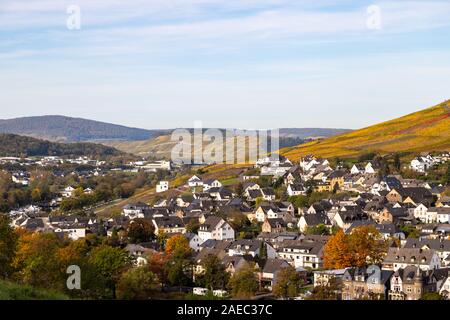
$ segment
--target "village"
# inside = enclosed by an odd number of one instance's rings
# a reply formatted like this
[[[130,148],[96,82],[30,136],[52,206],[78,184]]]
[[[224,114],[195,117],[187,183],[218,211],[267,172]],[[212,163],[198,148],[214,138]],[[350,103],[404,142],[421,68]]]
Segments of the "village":
[[[203,179],[203,173],[209,169],[199,169],[175,189],[183,191],[177,195],[168,196],[171,190],[170,173],[179,170],[168,161],[147,162],[139,161],[129,163],[119,171],[138,172],[166,172],[166,179],[154,182],[154,203],[130,203],[122,207],[121,212],[109,217],[69,212],[61,215],[60,206],[64,200],[93,194],[95,189],[72,185],[63,187],[45,210],[37,203],[14,209],[8,213],[12,226],[36,233],[53,233],[60,238],[75,241],[94,235],[119,239],[119,243],[133,260],[136,267],[149,265],[151,255],[166,251],[170,243],[185,243],[189,252],[189,271],[182,271],[188,279],[180,282],[174,281],[169,286],[178,286],[183,292],[198,296],[222,298],[232,295],[224,278],[202,286],[204,274],[211,272],[211,256],[229,278],[251,269],[257,284],[251,292],[252,296],[304,299],[336,299],[349,300],[366,299],[417,300],[427,296],[450,299],[450,199],[448,180],[432,181],[416,178],[404,178],[399,174],[392,174],[380,158],[348,164],[310,156],[303,157],[296,163],[278,155],[259,159],[254,166],[246,167],[232,182],[213,178]],[[425,176],[435,168],[448,166],[450,153],[419,155],[405,166],[409,173]],[[120,170],[112,167],[105,171],[109,164],[84,158],[63,160],[56,157],[48,157],[34,161],[34,165],[53,166],[66,162],[93,166],[88,175],[97,176]],[[344,246],[338,240],[357,238],[357,234],[367,237],[356,246],[366,246],[362,259],[351,259],[351,247],[348,259],[337,259],[334,246]],[[22,163],[24,170],[10,173],[13,183],[27,187],[30,182],[26,167],[33,163],[32,159],[2,158],[1,163]],[[151,228],[150,233],[133,241],[125,236],[133,225],[143,234]],[[296,287],[292,290],[286,289],[286,279],[295,279]]]

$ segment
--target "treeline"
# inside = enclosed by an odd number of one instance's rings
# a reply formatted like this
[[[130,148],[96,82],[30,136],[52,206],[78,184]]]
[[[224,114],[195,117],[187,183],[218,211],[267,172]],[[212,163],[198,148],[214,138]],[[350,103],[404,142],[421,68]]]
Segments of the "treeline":
[[[112,147],[108,147],[103,145],[91,143],[57,143],[33,138],[29,137],[10,134],[0,134],[0,156],[30,157],[37,156],[49,156],[74,157],[85,156],[96,159],[102,159],[114,156],[121,156],[126,154]]]

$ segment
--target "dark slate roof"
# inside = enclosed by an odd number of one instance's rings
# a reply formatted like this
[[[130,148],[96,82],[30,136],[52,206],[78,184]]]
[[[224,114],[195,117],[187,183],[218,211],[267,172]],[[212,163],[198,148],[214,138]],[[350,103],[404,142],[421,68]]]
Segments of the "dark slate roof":
[[[442,239],[443,240],[437,239],[426,239],[408,238],[404,246],[406,248],[423,248],[421,247],[426,246],[432,249],[438,251],[449,251],[450,253],[450,240]]]

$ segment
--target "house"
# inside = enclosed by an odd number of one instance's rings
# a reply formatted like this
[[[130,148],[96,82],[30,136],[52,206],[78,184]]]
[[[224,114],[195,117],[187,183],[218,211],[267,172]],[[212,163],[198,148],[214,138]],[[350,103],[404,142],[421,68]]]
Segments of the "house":
[[[315,287],[322,286],[326,286],[331,282],[329,281],[334,281],[339,284],[343,283],[342,282],[342,279],[347,269],[335,269],[331,270],[324,270],[314,271],[313,274],[313,286]]]
[[[242,240],[237,240],[233,242],[227,247],[228,255],[233,256],[250,256],[254,258],[261,255],[261,248],[265,247],[267,253],[266,258],[276,258],[277,254],[274,248],[269,244],[259,240],[245,239],[240,239]]]
[[[156,172],[157,170],[161,170],[170,171],[172,167],[172,165],[170,161],[160,160],[161,161],[156,161],[151,163],[147,163],[142,166],[141,168],[149,172]]]
[[[169,182],[167,181],[160,181],[156,186],[156,191],[157,193],[161,193],[169,190]]]
[[[435,208],[430,208],[430,211],[433,212],[435,211],[437,216],[437,223],[442,224],[446,224],[450,223],[450,207],[437,207]]]
[[[24,186],[28,186],[30,182],[30,177],[28,173],[26,172],[14,172],[11,176],[13,182]]]
[[[367,174],[375,174],[379,169],[379,165],[375,163],[371,162],[368,162],[364,168],[364,172]]]
[[[139,244],[129,244],[125,247],[125,251],[127,251],[130,256],[133,257],[135,265],[138,266],[142,266],[147,265],[148,262],[146,256],[150,253],[154,251],[154,250],[145,247]]]
[[[73,193],[75,190],[76,189],[71,186],[66,187],[61,193],[61,196],[67,198],[71,197]]]
[[[364,173],[364,167],[358,164],[354,164],[351,169],[350,172],[352,175],[361,174],[359,173]]]
[[[213,187],[208,190],[210,197],[217,201],[226,200],[228,200],[232,198],[233,197],[233,193],[227,188],[226,187],[222,187],[216,188],[218,187]]]
[[[396,189],[396,188],[392,189],[386,196],[387,200],[392,203],[410,203],[417,206],[422,203],[428,207],[434,200],[432,193],[427,189],[423,187],[413,187],[411,188],[400,188]]]
[[[263,199],[267,201],[274,201],[276,199],[276,195],[273,189],[274,188],[262,188],[261,191]]]
[[[282,218],[273,218],[269,219],[267,217],[262,225],[262,232],[267,233],[280,233],[285,232],[287,228],[286,224]]]
[[[184,223],[182,219],[178,217],[174,216],[164,216],[162,217],[154,217],[152,220],[153,224],[155,228],[155,234],[158,235],[162,233],[169,234],[184,234],[186,231]]]
[[[417,266],[424,270],[430,270],[440,268],[441,264],[441,260],[435,251],[430,249],[424,250],[420,248],[404,248],[392,247],[388,249],[388,252],[382,263],[382,269],[396,271],[400,269],[403,269],[409,266]]]
[[[435,159],[430,155],[424,156],[426,157],[421,156],[417,157],[412,160],[411,159],[410,166],[411,170],[422,173],[425,173],[429,168],[433,166],[437,163]]]
[[[445,298],[446,300],[450,300],[450,273],[448,273],[448,275],[446,279],[443,282],[439,291],[439,294]]]
[[[297,269],[298,267],[316,269],[323,267],[323,250],[324,244],[323,242],[305,239],[301,240],[287,240],[282,243],[277,251],[280,258],[285,260]]]
[[[390,289],[388,293],[388,300],[420,300],[424,294],[430,292],[438,292],[440,286],[444,283],[446,278],[448,275],[448,269],[423,270],[416,266],[411,265],[404,268],[399,269],[392,275],[390,283]]]
[[[322,224],[329,228],[331,228],[332,227],[331,222],[326,214],[322,213],[317,213],[315,214],[306,214],[301,216],[298,222],[297,227],[299,228],[300,232],[304,233],[307,232],[308,228],[317,226],[318,225]]]
[[[383,223],[396,223],[403,218],[407,218],[409,216],[409,212],[407,208],[401,207],[386,207],[386,208],[382,210],[378,217],[378,223],[382,224]]]
[[[203,186],[203,181],[197,176],[195,175],[191,177],[188,181],[188,186],[191,187],[196,187]]]
[[[187,232],[183,235],[188,239],[189,243],[189,245],[192,250],[196,252],[200,251],[201,247],[200,246],[202,242],[200,238],[197,234],[189,232]]]
[[[262,266],[259,265],[261,272],[259,273],[259,277],[260,287],[268,289],[271,291],[274,285],[276,284],[278,275],[282,269],[289,267],[289,263],[284,260],[276,259],[268,259],[261,262]]]
[[[307,189],[301,184],[289,184],[287,188],[287,193],[289,196],[293,196],[306,195]]]
[[[266,219],[270,217],[273,218],[278,218],[278,213],[281,211],[273,204],[267,203],[263,203],[256,209],[255,213],[255,217],[257,221],[263,223]]]
[[[436,252],[441,261],[441,266],[448,266],[450,261],[449,262],[450,254],[450,240],[446,239],[436,239],[408,238],[404,244],[404,248],[418,248],[422,250],[432,250]]]
[[[205,192],[211,189],[212,188],[218,188],[222,187],[222,183],[219,180],[215,179],[209,179],[204,181],[203,182],[203,191]]]
[[[61,233],[65,235],[70,239],[75,241],[76,240],[83,238],[85,238],[86,234],[86,226],[79,224],[75,223],[73,224],[61,225],[55,228],[54,231],[56,233]]]
[[[247,265],[249,261],[248,257],[242,256],[231,256],[227,255],[222,258],[221,262],[225,267],[226,272],[227,272],[231,275],[232,275],[238,271],[243,267]]]
[[[198,231],[198,235],[201,243],[206,241],[210,239],[231,241],[235,239],[235,232],[233,228],[223,219],[217,216],[209,216],[203,224],[201,224]]]
[[[140,202],[133,204],[128,204],[123,207],[122,215],[131,219],[140,218],[144,218],[144,213],[149,210],[150,210],[150,206],[144,203]]]
[[[342,300],[362,300],[366,299],[375,300],[383,300],[387,297],[390,286],[390,279],[394,272],[387,270],[380,270],[378,266],[374,266],[367,268],[350,268],[346,269],[342,278]]]

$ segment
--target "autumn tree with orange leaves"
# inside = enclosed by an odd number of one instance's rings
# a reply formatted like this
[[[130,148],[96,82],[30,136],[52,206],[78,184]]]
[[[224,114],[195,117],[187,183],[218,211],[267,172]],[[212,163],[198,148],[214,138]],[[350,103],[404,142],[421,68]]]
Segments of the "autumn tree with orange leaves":
[[[351,234],[346,234],[341,230],[335,235],[330,238],[324,248],[324,267],[328,269],[339,269],[349,267],[364,267],[370,264],[375,264],[380,263],[387,250],[388,246],[387,242],[383,240],[377,229],[373,226],[362,226],[352,230]]]
[[[182,235],[175,235],[168,239],[166,243],[165,252],[168,254],[178,258],[185,258],[191,255],[192,253],[192,249],[190,248],[188,239]]]

